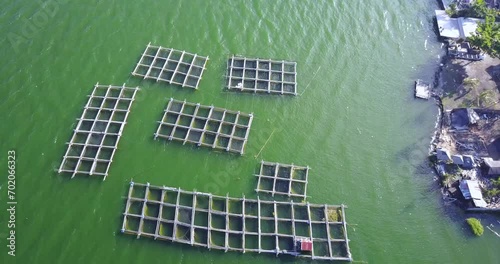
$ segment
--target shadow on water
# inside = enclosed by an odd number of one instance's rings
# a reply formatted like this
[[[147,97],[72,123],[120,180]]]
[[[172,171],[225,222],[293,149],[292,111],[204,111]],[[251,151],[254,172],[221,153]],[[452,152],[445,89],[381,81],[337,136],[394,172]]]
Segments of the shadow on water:
[[[412,121],[413,121],[413,124],[423,124],[427,122],[428,122],[430,113],[433,115],[436,108],[435,104],[432,100],[432,99],[427,102],[425,102],[426,104],[423,108],[428,109],[432,109],[432,111],[423,111],[421,112],[417,115],[415,117]],[[423,140],[423,136],[422,138],[419,138],[419,140]]]
[[[433,171],[427,158],[428,154],[426,149],[418,143],[414,143],[409,145],[398,152],[394,161],[398,164],[404,163],[408,164],[415,170],[414,172],[419,175],[423,175],[423,174],[427,175]],[[425,142],[426,138],[422,138],[416,141],[420,142]],[[430,143],[430,135],[428,140]]]

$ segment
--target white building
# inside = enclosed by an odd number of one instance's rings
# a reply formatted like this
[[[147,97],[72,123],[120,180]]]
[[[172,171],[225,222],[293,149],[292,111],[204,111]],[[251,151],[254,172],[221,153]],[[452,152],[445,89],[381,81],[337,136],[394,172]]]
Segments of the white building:
[[[479,22],[484,22],[484,19],[468,18],[461,17],[457,18],[452,18],[447,15],[445,10],[435,10],[436,17],[440,35],[442,37],[454,39],[464,39],[471,36],[475,33]]]

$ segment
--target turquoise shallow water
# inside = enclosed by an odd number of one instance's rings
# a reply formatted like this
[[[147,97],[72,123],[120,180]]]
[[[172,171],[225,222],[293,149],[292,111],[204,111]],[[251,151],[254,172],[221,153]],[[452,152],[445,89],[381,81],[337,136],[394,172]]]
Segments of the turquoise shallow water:
[[[212,192],[223,195],[255,197],[256,179],[252,176],[261,159],[311,166],[308,189],[309,201],[315,203],[346,204],[353,259],[370,263],[499,263],[498,238],[487,230],[481,239],[471,237],[463,222],[465,216],[442,203],[434,176],[426,166],[427,147],[433,131],[437,108],[431,103],[412,99],[412,85],[415,78],[432,79],[441,49],[433,31],[433,10],[438,7],[435,1],[265,1],[222,0],[148,1],[3,1],[0,19],[1,47],[0,82],[0,163],[7,167],[7,150],[14,149],[17,154],[16,257],[7,256],[6,175],[0,179],[0,255],[3,263],[275,263],[286,260],[267,255],[224,253],[121,235],[119,229],[129,180]],[[79,177],[71,180],[56,173],[73,129],[93,86],[97,83],[141,86],[107,179]],[[255,117],[244,157],[151,139],[169,97],[254,113]],[[223,90],[226,58],[232,54],[297,61],[300,97],[287,97],[231,93]],[[132,78],[130,74],[145,46],[149,43],[193,52],[211,57],[198,91]],[[498,218],[479,216],[484,223],[494,223],[498,232]],[[255,157],[264,145],[260,157]]]

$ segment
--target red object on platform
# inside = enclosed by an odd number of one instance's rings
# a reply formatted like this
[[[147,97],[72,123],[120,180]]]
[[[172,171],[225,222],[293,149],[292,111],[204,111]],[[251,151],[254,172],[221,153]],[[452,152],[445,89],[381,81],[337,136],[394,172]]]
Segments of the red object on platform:
[[[301,241],[301,251],[312,251],[312,242],[310,241]]]

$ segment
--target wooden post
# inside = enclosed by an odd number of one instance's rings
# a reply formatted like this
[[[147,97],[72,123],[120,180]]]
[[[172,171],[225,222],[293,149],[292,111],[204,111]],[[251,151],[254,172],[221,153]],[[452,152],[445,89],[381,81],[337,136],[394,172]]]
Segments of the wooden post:
[[[144,199],[142,203],[142,205],[141,216],[138,230],[137,239],[141,236],[143,228],[145,213],[145,211],[147,199],[149,192],[149,183],[147,183],[146,186],[145,192]]]
[[[228,61],[228,64],[229,78],[227,87],[230,91],[232,83],[231,85],[233,74],[232,76],[234,64],[234,56],[233,54],[230,60],[230,64]]]
[[[260,198],[258,197],[257,196],[258,213],[257,222],[258,220],[258,253],[262,252],[261,251],[261,219],[260,202]]]
[[[197,54],[189,54],[195,56],[193,57],[193,61],[189,64],[188,72],[186,73],[186,77],[183,82],[182,87],[185,87],[188,79],[190,75],[192,68],[193,65],[196,59]],[[196,87],[192,87],[196,89],[198,88]]]
[[[309,235],[310,239],[312,242],[314,241],[313,236],[312,228],[311,219],[310,205],[308,201],[306,205],[307,207],[308,218],[309,230]],[[314,251],[314,242],[311,249],[312,255],[313,260],[315,256]]]
[[[188,140],[188,139],[190,132],[193,127],[194,122],[196,118],[199,107],[200,109],[200,105],[198,102],[195,107],[195,110],[192,116],[191,122],[190,122],[186,136],[184,140],[183,141],[183,146]],[[192,142],[197,144],[200,142],[201,142],[201,136],[200,139],[196,142]]]
[[[276,251],[276,255],[277,257],[280,252],[279,246],[278,229],[278,222],[277,215],[278,213],[277,206],[276,202],[273,203],[274,209],[272,210],[274,210],[273,214],[274,218],[274,224],[275,231],[274,229],[275,243]]]
[[[157,83],[160,79],[163,80],[164,80],[170,83],[173,78],[173,73],[172,76],[170,79],[170,80],[161,79],[162,73],[164,72],[167,65],[170,59],[171,55],[174,52],[170,49],[166,49],[164,50],[168,51],[168,55],[166,59],[165,57],[165,62],[161,69],[160,73],[157,78],[156,81]]]
[[[148,78],[152,68],[156,60],[161,49],[161,48],[160,46],[157,50],[157,51],[154,56],[152,63],[149,65],[149,69],[148,70],[143,78],[144,79]],[[161,71],[160,74],[158,75],[161,75]]]
[[[192,206],[191,219],[191,224],[190,231],[191,229],[190,236],[190,244],[193,245],[195,241],[195,227],[194,229],[195,223],[195,218],[196,206],[197,202],[196,191],[192,194],[193,196]]]
[[[333,257],[332,248],[331,236],[329,224],[328,213],[328,207],[325,203],[324,207],[325,223],[326,224],[327,236],[329,248],[329,256],[332,257]]]
[[[225,252],[227,252],[229,247],[229,196],[227,193],[225,201],[225,239]]]
[[[130,185],[128,194],[127,198],[125,211],[124,215],[123,222],[121,230],[121,233],[124,233],[126,229],[126,226],[127,218],[130,208],[130,199],[132,196],[133,189],[134,183],[132,182],[130,182]]]
[[[342,222],[344,229],[345,240],[348,257],[350,260],[351,262],[352,260],[352,258],[349,246],[349,241],[347,233],[346,219],[345,216],[345,208],[344,204],[341,204],[342,212]]]
[[[292,226],[292,230],[293,238],[295,241],[296,237],[295,222],[295,218],[294,203],[292,199],[291,204],[291,214]]]
[[[273,165],[275,169],[274,177],[273,182],[272,198],[273,196],[274,198],[274,195],[276,191],[276,184],[278,176],[279,168],[280,170],[280,164],[278,163],[277,163],[273,164]]]
[[[141,65],[142,60],[146,54],[148,49],[149,49],[151,42],[149,42],[140,59],[133,71],[132,74],[134,76],[138,75],[137,74],[137,70],[140,64]]]
[[[174,218],[173,235],[173,240],[175,241],[179,240],[177,238],[177,229],[178,219],[177,221],[179,214],[179,205],[181,190],[179,187],[177,190],[176,206],[175,207]]]
[[[212,195],[209,195],[209,199],[208,214],[208,225],[207,238],[207,242],[208,248],[210,251],[211,247],[211,239],[212,221],[211,216],[212,200]]]
[[[245,218],[246,214],[245,208],[246,206],[245,200],[245,196],[243,194],[242,203],[242,245],[243,253],[245,253],[245,247],[246,235],[245,237],[246,227],[245,222],[246,216]]]
[[[165,195],[165,190],[163,187],[161,190],[161,202],[159,208],[157,223],[156,230],[158,231],[155,235],[155,241],[159,235],[160,236],[161,219],[162,217],[163,207],[163,203]]]

